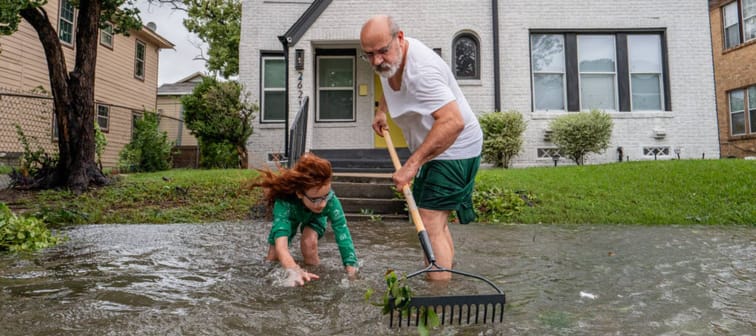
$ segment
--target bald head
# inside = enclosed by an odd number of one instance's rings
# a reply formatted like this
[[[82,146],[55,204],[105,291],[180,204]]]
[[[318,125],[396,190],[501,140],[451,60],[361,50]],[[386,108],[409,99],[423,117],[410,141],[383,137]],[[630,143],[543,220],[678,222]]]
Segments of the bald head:
[[[363,25],[360,36],[361,42],[364,44],[369,41],[382,40],[389,38],[393,38],[400,30],[398,26],[394,21],[393,18],[387,15],[375,15],[367,20]]]

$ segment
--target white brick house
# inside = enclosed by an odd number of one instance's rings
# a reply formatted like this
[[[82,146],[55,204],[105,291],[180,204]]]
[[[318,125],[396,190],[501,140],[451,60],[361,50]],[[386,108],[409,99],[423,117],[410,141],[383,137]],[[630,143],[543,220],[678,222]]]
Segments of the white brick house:
[[[380,148],[383,144],[370,129],[375,98],[381,93],[369,64],[360,59],[359,31],[364,21],[374,14],[391,14],[407,36],[416,38],[438,51],[457,74],[462,89],[476,113],[515,110],[523,114],[528,124],[523,150],[514,162],[514,166],[552,165],[547,149],[555,146],[543,137],[548,123],[557,116],[594,107],[610,112],[615,124],[610,148],[604,154],[588,156],[587,163],[617,162],[619,146],[624,159],[640,160],[672,158],[678,148],[682,158],[719,158],[719,153],[708,5],[705,1],[675,0],[573,0],[487,1],[483,0],[399,1],[320,0],[310,1],[244,0],[240,53],[240,80],[262,108],[248,145],[251,167],[269,163],[270,153],[284,153],[285,128],[293,119],[299,108],[300,97],[310,97],[307,150]],[[457,54],[475,57],[471,64],[457,63]],[[284,58],[288,64],[288,97],[285,90]],[[289,53],[285,59],[281,39],[287,43]],[[284,97],[288,98],[288,114],[284,107]]]

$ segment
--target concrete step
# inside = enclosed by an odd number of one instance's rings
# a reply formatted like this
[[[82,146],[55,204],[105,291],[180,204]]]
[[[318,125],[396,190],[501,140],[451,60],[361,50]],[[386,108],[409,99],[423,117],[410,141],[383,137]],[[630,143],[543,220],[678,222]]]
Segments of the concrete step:
[[[383,148],[365,148],[361,149],[312,149],[311,152],[331,162],[334,172],[352,172],[375,173],[389,173],[394,171],[392,162],[387,149]],[[408,148],[397,148],[397,154],[402,162],[406,161],[410,154]]]
[[[394,193],[393,184],[383,183],[368,183],[346,182],[332,182],[332,188],[339,198],[361,198],[384,199],[391,199],[396,198]]]
[[[386,199],[364,198],[345,198],[339,197],[340,201],[341,201],[344,212],[350,214],[361,214],[365,211],[374,214],[406,214],[404,199]]]
[[[406,214],[375,214],[371,215],[363,214],[348,213],[346,216],[350,226],[355,222],[406,222],[409,220],[409,216]]]
[[[386,220],[397,220],[402,221],[408,219],[406,204],[402,196],[394,191],[394,186],[391,173],[342,173],[336,172],[333,179],[332,187],[340,199],[348,220],[368,221],[377,219]]]
[[[378,184],[393,184],[392,175],[391,173],[341,173],[338,172],[334,173],[333,182],[350,182],[355,183]]]

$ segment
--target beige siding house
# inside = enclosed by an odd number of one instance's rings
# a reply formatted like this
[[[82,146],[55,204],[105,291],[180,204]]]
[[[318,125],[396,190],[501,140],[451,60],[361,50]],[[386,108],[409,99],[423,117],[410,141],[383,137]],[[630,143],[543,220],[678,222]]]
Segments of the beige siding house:
[[[158,78],[158,57],[160,49],[173,48],[173,44],[155,32],[155,27],[150,25],[127,36],[112,34],[112,29],[101,29],[95,80],[96,119],[107,136],[108,144],[102,158],[103,167],[114,167],[118,159],[118,153],[130,141],[133,117],[145,110],[157,111],[156,95]],[[50,153],[57,151],[56,137],[54,133],[50,83],[43,48],[33,28],[27,23],[22,21],[17,32],[9,36],[0,36],[0,156],[0,160],[16,157],[24,150],[17,136],[15,125],[19,125],[28,138],[35,138],[36,144]],[[75,53],[75,34],[76,12],[68,0],[51,0],[44,7],[62,42],[69,71],[73,68]]]
[[[160,86],[157,92],[157,110],[161,118],[160,125],[160,130],[167,132],[168,138],[178,147],[197,146],[197,140],[190,132],[184,122],[184,113],[181,98],[192,93],[194,89],[202,80],[204,76],[202,73],[198,72],[189,76],[174,83],[167,83]]]

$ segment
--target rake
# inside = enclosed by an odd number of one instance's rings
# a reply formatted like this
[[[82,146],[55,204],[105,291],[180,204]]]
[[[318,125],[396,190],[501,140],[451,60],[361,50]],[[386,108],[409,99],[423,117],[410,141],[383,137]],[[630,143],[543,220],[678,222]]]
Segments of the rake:
[[[389,300],[390,315],[389,326],[393,327],[395,313],[398,327],[416,325],[421,323],[420,318],[422,310],[429,309],[436,313],[441,324],[470,324],[502,322],[506,299],[504,292],[491,281],[481,276],[465,272],[447,268],[437,265],[428,234],[425,229],[409,185],[405,185],[402,189],[425,256],[428,262],[428,266],[405,277],[408,279],[424,273],[439,272],[448,272],[480,280],[491,286],[495,290],[496,294],[443,296],[411,297],[408,303],[402,305],[402,309],[407,309],[408,314],[402,316],[402,311],[395,306],[393,298]],[[397,171],[402,167],[387,128],[382,132],[394,166]],[[427,325],[427,321],[422,321],[422,324]]]

